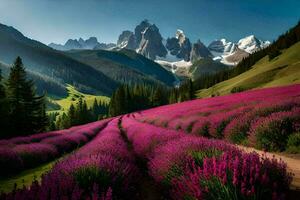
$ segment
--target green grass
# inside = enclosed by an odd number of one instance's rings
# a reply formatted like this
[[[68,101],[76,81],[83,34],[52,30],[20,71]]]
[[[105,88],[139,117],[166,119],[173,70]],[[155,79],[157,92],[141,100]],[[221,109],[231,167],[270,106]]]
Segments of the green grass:
[[[6,193],[11,191],[14,189],[14,185],[17,184],[17,188],[22,188],[24,184],[27,187],[31,185],[34,180],[40,181],[43,174],[49,171],[56,162],[56,161],[57,160],[53,161],[35,168],[27,170],[24,171],[19,174],[9,177],[1,179],[0,180],[0,191],[6,192]]]
[[[51,99],[50,97],[49,101],[54,104],[58,105],[58,109],[51,109],[47,111],[50,112],[56,112],[60,113],[68,111],[69,108],[71,104],[76,105],[77,101],[78,103],[79,98],[81,98],[86,101],[88,107],[90,108],[93,104],[95,98],[99,101],[109,103],[110,99],[109,97],[103,96],[98,96],[87,94],[82,93],[76,90],[73,86],[69,85],[66,87],[68,91],[68,95],[66,98],[60,99]]]
[[[281,86],[286,85],[300,83],[300,42],[297,43],[284,51],[282,51],[282,54],[270,61],[269,60],[268,55],[260,60],[249,70],[231,79],[224,81],[213,86],[207,89],[197,91],[196,96],[200,98],[205,97],[209,97],[216,94],[221,95],[229,94],[232,89],[236,87],[240,87],[246,89],[251,89],[271,87]]]

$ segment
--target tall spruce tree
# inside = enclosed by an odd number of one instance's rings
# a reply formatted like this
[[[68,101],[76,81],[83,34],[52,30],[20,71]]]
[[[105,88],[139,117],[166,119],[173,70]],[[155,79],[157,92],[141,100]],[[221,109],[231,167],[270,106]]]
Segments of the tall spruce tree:
[[[103,102],[99,101],[99,104],[98,102],[96,98],[95,97],[93,104],[91,108],[91,111],[93,116],[93,120],[103,119],[104,116],[107,116],[108,112],[107,114],[107,105]]]
[[[152,106],[154,106],[154,107],[162,105],[163,93],[161,88],[159,87],[157,87],[154,92],[153,96],[152,97]]]
[[[125,104],[125,95],[124,86],[122,85],[113,93],[110,104],[109,108],[109,112],[110,116],[116,116],[121,114],[125,114],[126,112],[124,104]]]
[[[8,119],[8,111],[7,100],[6,95],[5,88],[2,83],[1,69],[0,72],[0,129],[1,127],[0,134],[0,138],[4,138],[8,136],[8,125],[7,127]]]
[[[76,115],[76,110],[73,104],[71,104],[70,109],[69,107],[68,114],[69,126],[71,126],[75,125],[79,123],[78,121],[78,117]]]
[[[39,132],[44,131],[46,127],[48,122],[45,107],[44,96],[37,96],[34,87],[33,80],[27,80],[26,73],[21,57],[17,57],[11,69],[7,82],[7,95],[9,107],[9,124],[11,132],[10,136],[21,135],[25,135]]]

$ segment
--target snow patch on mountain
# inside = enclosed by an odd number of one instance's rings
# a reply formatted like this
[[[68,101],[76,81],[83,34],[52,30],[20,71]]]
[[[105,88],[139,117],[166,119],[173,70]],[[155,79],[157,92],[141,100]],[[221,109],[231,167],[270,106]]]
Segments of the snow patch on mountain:
[[[155,60],[155,62],[156,62],[164,67],[168,70],[175,74],[178,74],[183,72],[187,73],[188,72],[190,67],[192,66],[192,62],[190,61],[181,60],[177,61],[169,62],[171,61],[161,60]]]
[[[229,65],[234,65],[238,64],[239,61],[250,54],[254,53],[254,52],[259,50],[265,48],[270,45],[270,41],[263,41],[258,39],[253,35],[251,35],[241,39],[236,43],[228,41],[227,40],[223,38],[219,40],[214,41],[209,44],[208,48],[214,56],[213,60],[218,61],[224,64]]]
[[[258,39],[253,35],[249,35],[251,36],[248,36],[239,40],[237,44],[239,48],[251,54],[258,50],[265,48],[270,45],[270,42],[268,41],[263,41]]]

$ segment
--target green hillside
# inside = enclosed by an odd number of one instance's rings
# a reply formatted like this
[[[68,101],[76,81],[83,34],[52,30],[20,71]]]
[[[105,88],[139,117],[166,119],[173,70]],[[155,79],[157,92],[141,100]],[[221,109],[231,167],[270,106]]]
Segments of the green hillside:
[[[17,30],[12,27],[0,24],[0,60],[6,63],[12,63],[18,55],[23,59],[23,62],[27,70],[30,70],[48,77],[63,85],[70,84],[74,86],[79,90],[88,93],[107,95],[111,94],[118,86],[118,84],[107,76],[88,65],[77,61],[37,41],[29,39]],[[53,95],[60,95],[56,93]]]
[[[98,101],[109,103],[110,98],[105,96],[98,96],[87,94],[85,94],[76,90],[73,86],[69,85],[66,87],[69,95],[65,98],[57,99],[52,99],[50,98],[48,99],[50,106],[48,106],[48,112],[58,112],[60,113],[68,110],[71,104],[75,105],[78,101],[81,97],[82,99],[82,100],[86,101],[87,105],[90,108],[92,106],[95,99]],[[51,105],[52,103],[52,107]]]
[[[62,97],[67,96],[67,91],[65,85],[62,83],[58,82],[52,78],[48,76],[44,75],[41,74],[27,69],[28,78],[35,81],[34,82],[34,83],[36,87],[38,94],[43,95],[46,91],[48,95],[53,96],[57,96]],[[10,70],[10,65],[0,62],[0,69],[4,78],[8,77]]]
[[[300,41],[289,48],[282,51],[282,54],[275,58],[270,61],[269,60],[268,56],[266,56],[260,60],[249,70],[237,76],[225,81],[219,83],[207,89],[197,91],[197,97],[208,97],[214,95],[222,95],[230,93],[233,88],[238,88],[242,90],[245,90],[257,88],[262,88],[278,86],[300,83]]]
[[[193,78],[194,79],[195,79],[202,75],[207,74],[213,74],[218,72],[229,68],[230,67],[219,62],[213,61],[212,59],[208,58],[203,58],[205,59],[200,59],[193,63],[194,64],[190,67],[189,72]]]
[[[91,50],[77,50],[69,51],[64,54],[71,57],[76,60],[89,65],[108,76],[112,79],[119,82],[132,83],[140,83],[144,82],[149,83],[158,83],[165,84],[171,86],[175,80],[173,74],[163,68],[155,62],[131,50],[124,49],[119,51]]]

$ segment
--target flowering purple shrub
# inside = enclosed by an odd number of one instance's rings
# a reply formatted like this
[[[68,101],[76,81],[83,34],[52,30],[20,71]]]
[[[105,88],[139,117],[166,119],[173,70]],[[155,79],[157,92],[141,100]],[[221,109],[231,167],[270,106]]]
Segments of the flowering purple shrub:
[[[1,199],[32,199],[73,199],[77,200],[82,199],[90,199],[111,200],[114,198],[129,198],[131,194],[130,191],[132,190],[131,185],[138,180],[139,173],[134,163],[134,157],[128,150],[125,142],[122,138],[118,126],[118,120],[117,118],[108,123],[107,127],[102,130],[92,141],[85,145],[77,151],[55,165],[50,172],[49,172],[42,177],[41,183],[33,183],[31,187],[27,189],[26,188],[2,195]]]
[[[139,122],[133,119],[128,118],[124,117],[122,121],[122,125],[126,132],[129,140],[131,141],[134,149],[134,151],[138,156],[143,157],[149,158],[153,152],[153,150],[158,147],[157,146],[165,144],[167,142],[184,136],[183,132],[181,132],[170,130],[165,129],[144,123]]]
[[[252,120],[256,119],[255,114],[252,113],[254,112],[249,112],[251,113],[247,113],[243,116],[239,116],[234,118],[226,127],[224,131],[224,135],[225,139],[234,143],[240,144],[241,143],[247,139],[249,129],[251,125]]]
[[[223,142],[215,140],[211,140],[189,136],[187,136],[180,139],[171,141],[164,145],[159,147],[155,150],[152,158],[149,163],[149,170],[152,175],[157,182],[165,181],[165,177],[169,172],[170,169],[175,165],[183,170],[188,162],[193,158],[199,163],[202,163],[201,158],[205,158],[200,155],[201,152],[210,151],[210,152],[227,151],[231,152],[233,156],[234,155],[239,152],[235,148]],[[206,154],[205,156],[210,156]]]
[[[72,138],[63,135],[58,137],[52,138],[47,138],[41,141],[41,143],[52,145],[56,147],[60,154],[67,153],[65,152],[70,152],[71,150],[76,148],[78,145],[76,141]],[[85,140],[87,139],[85,138],[81,138]]]
[[[47,144],[37,143],[32,143],[30,144],[21,144],[14,147],[13,150],[20,157],[23,162],[23,166],[24,168],[28,168],[33,167],[53,159],[58,156],[58,153],[55,147],[51,145]]]
[[[261,134],[252,134],[251,138],[249,135],[251,126],[259,119],[257,118],[266,117],[272,113],[281,112],[288,112],[300,106],[300,85],[295,85],[273,88],[254,90],[247,91],[230,95],[189,101],[178,104],[174,104],[151,109],[143,111],[136,115],[135,119],[140,121],[149,122],[159,119],[159,121],[163,121],[169,125],[164,127],[175,130],[181,130],[196,135],[220,139],[224,138],[229,141],[235,143],[256,146],[256,141],[255,136]],[[300,122],[296,121],[294,122],[294,127],[300,127]],[[292,133],[291,130],[285,129],[286,132],[285,137]],[[156,125],[161,126],[161,123],[153,123]],[[300,129],[300,128],[293,128],[296,130]],[[250,142],[248,139],[252,138]]]
[[[67,130],[34,135],[26,137],[21,137],[13,138],[9,140],[3,140],[0,144],[0,164],[1,174],[8,174],[20,172],[23,169],[30,168],[51,160],[61,155],[66,152],[69,152],[82,145],[94,136],[106,125],[109,120],[104,120],[92,123],[76,127],[79,129],[72,128]],[[40,142],[31,142],[36,140]]]
[[[252,145],[257,147],[257,148],[266,150],[271,151],[282,151],[286,149],[287,140],[289,135],[295,132],[299,131],[298,126],[300,122],[300,107],[298,108],[292,109],[294,110],[281,112],[273,113],[269,116],[260,118],[253,123],[249,135],[249,140]]]
[[[41,133],[28,136],[17,137],[9,139],[4,140],[0,140],[0,146],[8,143],[17,144],[26,144],[35,142],[39,142],[44,139],[47,138],[59,136],[69,131],[67,130],[60,130],[58,131],[49,132],[45,133]]]
[[[133,147],[138,154],[145,156],[148,161],[148,166],[149,174],[160,184],[167,186],[173,199],[250,199],[284,199],[286,191],[287,191],[291,182],[291,175],[287,173],[286,166],[283,162],[272,159],[264,158],[260,159],[259,155],[255,153],[246,153],[223,141],[197,137],[170,130],[139,122],[129,118],[124,118],[122,125],[127,132],[128,138],[132,141]],[[155,143],[151,143],[154,139]]]
[[[288,187],[291,182],[291,175],[286,174],[286,165],[280,161],[273,159],[272,160],[264,158],[261,160],[258,154],[254,153],[237,155],[232,159],[230,155],[225,152],[220,158],[205,158],[201,167],[192,162],[186,169],[185,175],[180,178],[173,181],[173,186],[172,195],[174,199],[224,199],[228,200],[251,199],[285,199],[285,192],[289,189]]]

